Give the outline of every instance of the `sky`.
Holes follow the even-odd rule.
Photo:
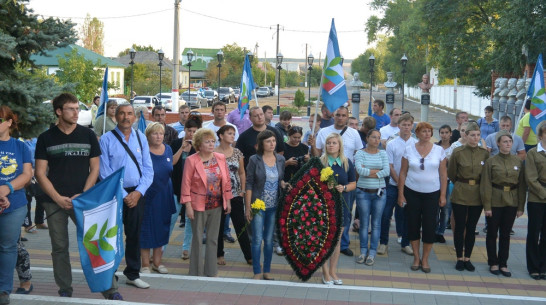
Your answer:
[[[234,43],[252,50],[258,45],[258,58],[272,58],[276,53],[276,25],[280,23],[279,49],[285,58],[306,58],[305,48],[308,43],[308,53],[313,53],[315,60],[324,58],[332,17],[335,21],[341,54],[348,59],[354,59],[368,48],[365,30],[365,24],[369,16],[380,13],[372,11],[368,4],[371,0],[318,0],[314,1],[302,0],[277,0],[273,1],[253,0],[182,0],[180,12],[180,51],[187,47],[194,48],[218,48]],[[29,0],[29,7],[33,9],[35,14],[73,20],[79,32],[86,15],[100,19],[104,24],[104,56],[116,57],[118,53],[134,44],[148,46],[163,50],[168,58],[173,58],[174,17],[174,0],[157,0],[153,1],[135,0],[96,0],[92,1],[70,0]]]

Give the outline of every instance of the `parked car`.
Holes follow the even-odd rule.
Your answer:
[[[79,110],[80,110],[77,123],[78,124],[85,127],[92,127],[92,123],[93,119],[90,107],[81,102],[79,102]],[[42,102],[45,104],[52,104],[51,100],[49,100]]]
[[[238,102],[240,98],[240,90],[241,89],[237,88],[235,90],[234,88],[235,101]]]
[[[205,90],[202,92],[202,96],[200,93],[198,96],[198,100],[203,104],[201,100],[205,99],[207,107],[207,106],[210,107],[214,102],[219,101],[219,99],[217,91],[213,90]]]
[[[266,97],[270,96],[270,91],[268,87],[259,87],[257,91],[256,92],[257,97]]]
[[[188,106],[192,109],[198,108],[207,107],[207,101],[204,99],[199,100],[198,97],[198,93],[194,91],[190,92],[190,93],[187,91],[183,93],[182,92],[181,96],[186,102]]]
[[[108,100],[109,101],[116,101],[118,105],[125,104],[129,103],[126,99],[122,98],[109,97]]]
[[[269,86],[268,89],[269,87],[270,92],[270,96],[273,96],[275,92],[274,88]]]
[[[139,106],[145,106],[150,110],[157,105],[161,105],[160,101],[154,96],[135,96],[133,100],[133,105],[135,108]]]
[[[220,87],[218,88],[219,100],[222,101],[228,104],[236,101],[235,98],[234,90],[230,87]]]
[[[167,111],[172,111],[172,93],[170,92],[163,92],[155,95],[156,98],[160,101]],[[183,105],[180,102],[179,100],[179,105]]]

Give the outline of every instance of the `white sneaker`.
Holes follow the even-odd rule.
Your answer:
[[[126,280],[126,284],[135,286],[135,287],[143,289],[146,289],[150,287],[150,285],[139,278],[138,278],[134,280],[130,280],[128,279]]]
[[[283,250],[279,245],[278,247],[276,247],[275,251],[277,255],[283,256],[284,255],[284,251]]]
[[[387,252],[388,246],[383,244],[378,245],[377,254],[382,255],[383,255]]]
[[[413,255],[414,253],[411,247],[410,246],[406,246],[402,248],[401,251],[409,255]]]
[[[156,266],[152,264],[152,269],[157,272],[161,274],[168,274],[168,269],[163,265],[162,264],[156,267]]]
[[[143,273],[150,274],[151,272],[149,267],[142,267],[140,271],[140,273]]]
[[[403,237],[398,237],[397,239],[397,243],[400,244],[401,244],[402,238]]]

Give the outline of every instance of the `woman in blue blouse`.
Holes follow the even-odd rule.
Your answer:
[[[27,202],[25,194],[24,187],[30,180],[32,176],[32,170],[30,150],[27,145],[23,142],[10,137],[10,132],[17,128],[16,116],[8,106],[2,105],[0,109],[0,221],[0,304],[9,304],[10,299],[9,296],[13,288],[13,272],[15,268],[17,257],[17,245],[20,235],[20,229],[26,214],[26,209]]]
[[[493,118],[493,114],[494,110],[492,106],[486,106],[484,110],[485,115],[484,117],[477,120],[476,122],[480,128],[481,134],[481,138],[485,140],[486,139],[488,135],[495,133],[499,131],[499,123],[497,119]]]
[[[350,213],[348,209],[349,197],[349,192],[355,190],[356,186],[356,175],[354,165],[349,159],[344,156],[343,149],[343,141],[340,135],[336,133],[332,133],[326,137],[325,144],[325,151],[320,158],[322,164],[326,167],[331,167],[338,183],[335,187],[338,192],[342,194],[343,202],[343,214]],[[336,285],[341,285],[343,284],[342,280],[337,277],[336,271],[340,253],[340,241],[338,241],[334,251],[330,258],[325,263],[322,268],[323,274],[323,283],[327,285],[335,284]],[[344,227],[350,225],[350,222],[346,223],[344,222],[339,232],[343,232]],[[344,216],[342,220],[346,221]]]
[[[379,131],[372,129],[367,134],[367,144],[366,148],[358,151],[355,155],[355,168],[359,175],[357,186],[357,207],[361,220],[359,232],[361,255],[357,258],[356,262],[361,264],[364,263],[370,266],[374,264],[374,259],[377,253],[377,248],[380,236],[382,215],[386,202],[385,177],[388,177],[390,173],[388,158],[385,150],[378,150],[380,142],[381,135]],[[371,241],[368,251],[368,229],[370,214],[372,225]]]

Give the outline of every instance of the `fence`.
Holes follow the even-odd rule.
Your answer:
[[[473,93],[477,90],[472,86],[457,86],[457,107],[454,107],[454,86],[433,86],[431,90],[431,104],[450,108],[456,111],[465,111],[472,115],[480,117],[483,116],[483,109],[491,103],[490,99],[479,97]],[[419,100],[420,100],[421,92],[420,88],[416,87],[408,87],[406,84],[405,88],[406,96]]]

